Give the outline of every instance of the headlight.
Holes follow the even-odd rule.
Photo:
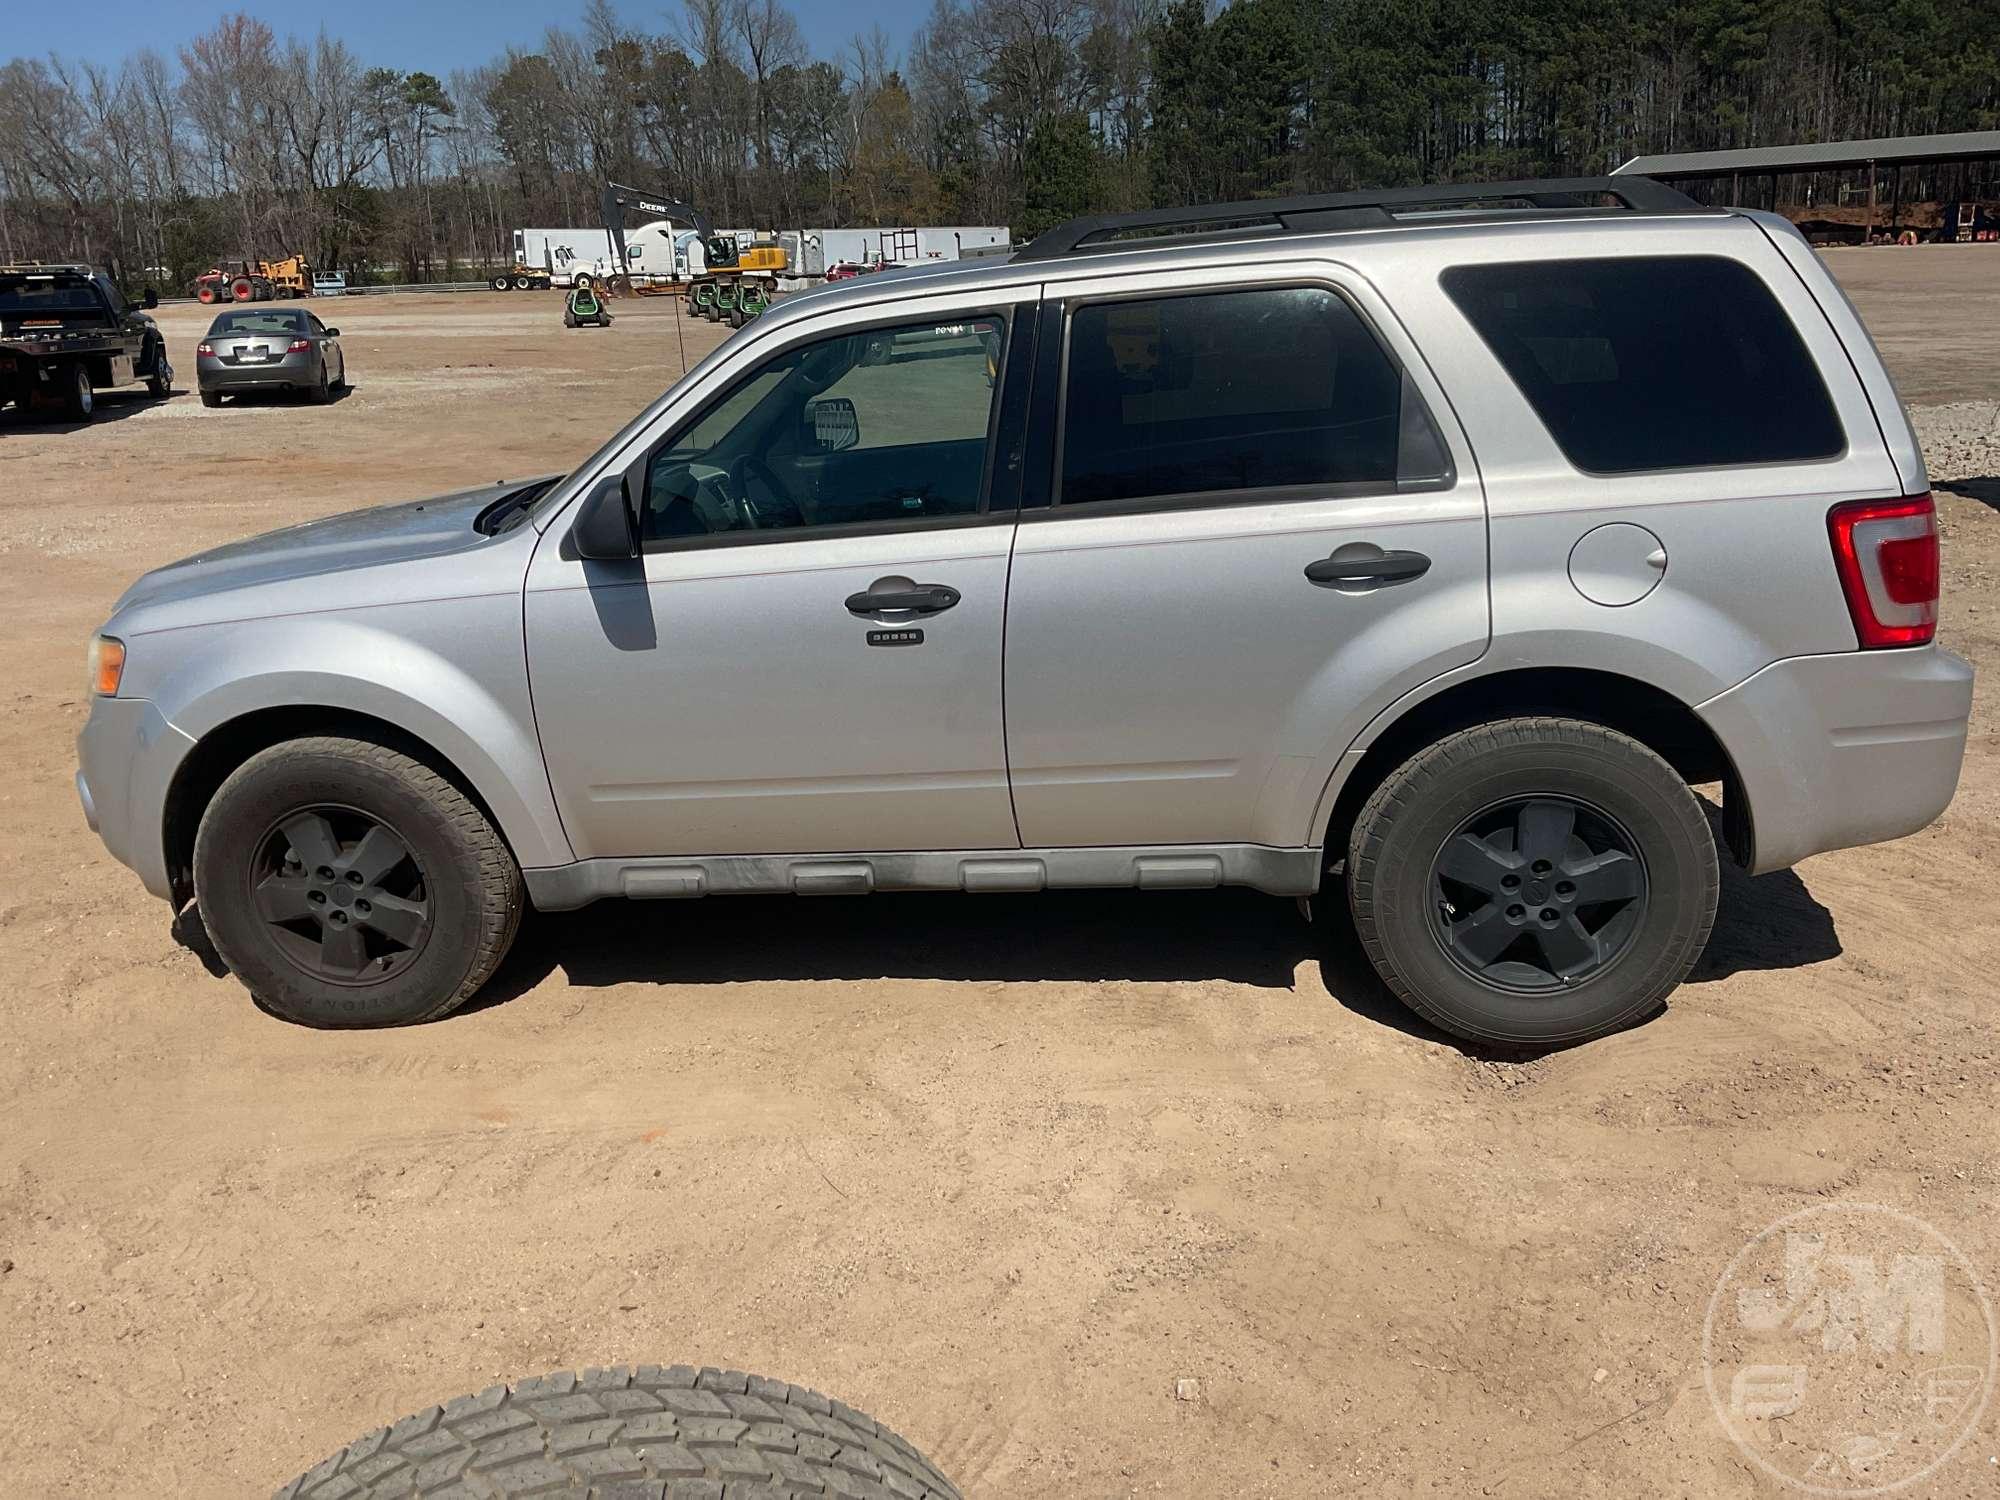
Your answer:
[[[91,639],[88,656],[91,691],[99,696],[115,696],[118,692],[126,657],[126,649],[123,643],[115,638],[99,635]]]

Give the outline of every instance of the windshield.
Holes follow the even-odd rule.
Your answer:
[[[302,312],[272,309],[255,311],[247,310],[226,312],[218,316],[209,329],[210,335],[233,333],[265,333],[269,334],[302,332],[305,328],[305,316]]]
[[[11,321],[60,320],[66,316],[101,313],[102,307],[90,282],[74,276],[28,275],[0,275],[0,317]]]

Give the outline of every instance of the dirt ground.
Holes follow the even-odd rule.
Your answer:
[[[0,1495],[262,1494],[370,1426],[501,1378],[635,1360],[739,1366],[822,1388],[899,1428],[973,1496],[1752,1495],[1772,1488],[1720,1431],[1702,1387],[1703,1311],[1723,1269],[1747,1239],[1789,1211],[1843,1197],[1897,1206],[1946,1232],[2000,1290],[2000,1043],[2000,245],[1833,254],[1936,448],[1946,564],[1944,640],[1982,667],[1973,738],[1956,804],[1926,833],[1755,881],[1730,875],[1710,952],[1665,1015],[1627,1034],[1521,1065],[1470,1055],[1405,1016],[1334,940],[1283,902],[1246,893],[619,904],[532,922],[484,1004],[442,1023],[393,1033],[319,1034],[270,1020],[170,934],[168,914],[87,832],[71,784],[86,639],[136,573],[215,542],[341,509],[562,468],[589,451],[682,368],[669,307],[624,303],[611,330],[564,331],[556,294],[348,299],[320,310],[343,326],[354,391],[335,405],[202,410],[190,389],[200,309],[161,311],[184,388],[166,403],[114,396],[87,431],[0,422],[0,997]],[[2000,1492],[2000,1408],[1923,1494]],[[718,335],[684,324],[690,357]]]

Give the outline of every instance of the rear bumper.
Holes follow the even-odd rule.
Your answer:
[[[269,388],[306,388],[318,383],[319,365],[316,355],[286,355],[283,359],[252,365],[229,366],[217,360],[201,360],[197,362],[197,382],[199,390],[212,391]]]
[[[1973,680],[1972,666],[1952,652],[1934,646],[1908,650],[1861,651],[1780,660],[1697,708],[1731,755],[1748,802],[1753,834],[1752,874],[1785,868],[1815,853],[1898,838],[1922,829],[1942,813],[1954,795],[1966,744]]]
[[[150,892],[165,899],[173,898],[164,841],[166,803],[173,777],[194,742],[166,721],[155,704],[143,699],[96,698],[78,741],[79,767],[75,783],[86,820],[114,857],[135,871]]]

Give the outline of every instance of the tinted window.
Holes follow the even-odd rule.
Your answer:
[[[1756,274],[1736,261],[1706,257],[1657,258],[1500,264],[1451,268],[1442,283],[1521,389],[1571,462],[1587,472],[1610,473],[1820,459],[1843,452],[1844,435],[1819,372],[1792,323]]]
[[[210,334],[243,333],[295,333],[305,331],[305,315],[297,311],[270,309],[224,312],[217,317],[209,330]]]
[[[77,278],[0,276],[0,316],[29,318],[55,316],[65,313],[101,311],[100,303],[90,284]]]
[[[1399,371],[1345,300],[1321,288],[1270,288],[1080,306],[1071,319],[1062,444],[1060,502],[1070,504],[1170,495],[1361,483],[1394,487],[1404,448],[1405,385]],[[1410,391],[1419,477],[1436,478],[1443,470],[1443,453]]]
[[[869,330],[794,346],[754,369],[648,459],[643,534],[652,541],[731,532],[773,532],[842,524],[921,521],[978,513],[982,503],[991,416],[1006,329],[1003,319],[985,314],[958,321]]]

